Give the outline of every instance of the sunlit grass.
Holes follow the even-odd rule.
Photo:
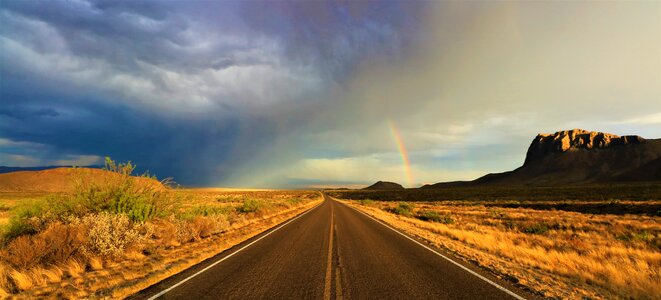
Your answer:
[[[584,297],[653,299],[661,297],[661,222],[656,216],[634,215],[587,214],[555,210],[536,210],[520,208],[488,207],[480,203],[472,206],[462,202],[435,202],[407,203],[408,214],[397,213],[401,209],[402,203],[372,201],[366,206],[364,201],[354,201],[355,205],[366,212],[399,228],[425,239],[442,248],[446,248],[469,260],[476,262],[547,296],[565,298],[579,298]],[[453,222],[437,222],[435,216],[451,218]]]

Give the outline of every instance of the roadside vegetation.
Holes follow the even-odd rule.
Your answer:
[[[153,175],[132,176],[136,165],[130,163],[119,163],[106,159],[104,178],[92,178],[100,173],[81,169],[72,193],[36,194],[5,193],[0,198],[0,213],[3,219],[0,255],[0,298],[9,297],[118,297],[134,292],[200,261],[273,225],[317,201],[320,195],[313,192],[234,192],[169,189],[163,182],[158,182]]]
[[[661,219],[654,215],[641,214],[635,215],[592,214],[558,210],[512,207],[505,202],[483,201],[452,201],[418,202],[378,201],[364,199],[348,202],[363,211],[404,231],[419,237],[468,261],[475,263],[494,274],[539,294],[551,298],[634,299],[661,299]],[[627,205],[640,205],[660,204],[658,200],[650,200],[649,203],[622,201]]]
[[[342,190],[328,191],[329,195],[338,198],[358,200],[371,199],[370,200],[415,202],[426,201],[458,201],[462,200],[469,201],[506,201],[514,205],[521,204],[521,202],[535,202],[552,201],[555,205],[570,204],[575,201],[604,203],[608,204],[609,209],[608,213],[618,214],[633,213],[644,213],[655,214],[661,207],[656,210],[642,211],[631,211],[627,209],[645,209],[645,206],[637,207],[620,206],[621,202],[635,201],[660,200],[661,190],[661,183],[628,183],[563,186],[546,187],[540,186],[486,186],[464,187],[448,187],[436,189],[371,190]],[[597,207],[583,206],[576,209],[604,209],[604,207]]]

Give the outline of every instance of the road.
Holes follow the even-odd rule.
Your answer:
[[[394,299],[511,299],[524,294],[508,285],[483,275],[478,275],[455,263],[410,238],[359,212],[324,195],[323,203],[283,225],[245,242],[203,263],[138,293],[131,299],[148,299],[156,296],[160,299]]]

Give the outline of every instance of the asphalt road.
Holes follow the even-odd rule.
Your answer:
[[[478,275],[466,267],[452,262],[437,252],[345,205],[324,196],[326,200],[320,205],[275,229],[268,231],[190,269],[138,293],[132,299],[146,299],[157,296],[161,299],[354,299],[511,299],[525,294],[506,284],[484,275]]]

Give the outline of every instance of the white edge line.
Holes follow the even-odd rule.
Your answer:
[[[311,208],[301,214],[281,225],[239,249],[208,266],[192,275],[182,280],[168,288],[148,298],[148,300],[153,300],[165,294],[174,289],[182,284],[204,272],[220,263],[257,242],[275,232],[290,223],[308,213],[315,209],[323,204],[323,199],[322,202]]]
[[[423,244],[403,233],[395,229],[389,225],[349,205],[338,201],[342,204],[349,207],[366,216],[370,218],[380,224],[403,236],[446,260],[488,283],[512,296],[517,299],[522,300],[527,300],[506,288],[498,284],[468,268],[458,263],[446,256],[427,246]]]

